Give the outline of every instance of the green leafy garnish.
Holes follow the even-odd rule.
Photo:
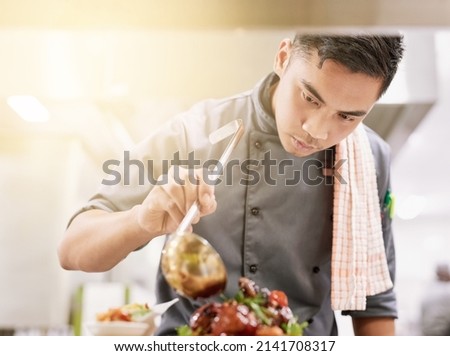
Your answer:
[[[267,315],[266,311],[267,309],[263,306],[267,301],[265,297],[259,293],[252,297],[246,297],[241,289],[236,295],[234,299],[239,303],[243,304],[248,306],[262,322],[266,325],[271,325],[271,319]]]
[[[264,310],[266,309],[257,303],[250,301],[247,302],[243,303],[247,305],[248,305],[260,320],[266,325],[271,325],[271,319],[268,317],[267,316]]]
[[[286,324],[286,323],[281,324],[281,326],[286,335],[291,336],[302,336],[304,332],[304,329],[308,326],[308,322],[305,321],[300,324],[298,323],[296,318],[295,318],[291,320]]]
[[[181,326],[176,328],[177,334],[179,336],[192,336],[193,334],[192,330],[191,329],[188,325],[183,325]]]
[[[129,315],[132,320],[138,320],[152,312],[150,308],[149,308],[147,304],[144,304],[134,303],[132,304],[128,304],[124,306],[121,308],[124,313],[128,315]]]

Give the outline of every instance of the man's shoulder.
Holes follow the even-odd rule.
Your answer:
[[[391,153],[391,149],[388,143],[377,133],[372,129],[366,125],[363,126],[367,134],[368,139],[371,147],[372,152],[376,160],[378,160],[390,162]]]
[[[251,100],[252,100],[251,95],[252,91],[249,90],[244,92],[239,93],[225,97],[219,98],[210,98],[202,100],[193,105],[189,111],[192,112],[202,112],[211,114],[212,113],[223,112],[229,110],[235,110],[241,107],[246,107]]]
[[[230,111],[234,112],[242,110],[246,111],[252,111],[257,103],[254,102],[259,100],[259,93],[264,85],[272,80],[272,75],[267,75],[267,76],[259,80],[252,88],[230,95],[219,98],[210,98],[202,100],[193,105],[186,113],[201,113],[209,115],[227,114]]]

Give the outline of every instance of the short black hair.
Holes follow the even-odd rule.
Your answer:
[[[402,35],[392,35],[388,34],[384,35],[374,34],[340,34],[310,33],[297,33],[293,42],[293,52],[302,55],[311,55],[315,49],[320,59],[319,68],[321,68],[325,60],[330,59],[340,63],[348,68],[352,71],[366,74],[372,77],[382,79],[382,86],[379,94],[379,98],[386,92],[394,77],[403,56],[404,48]]]

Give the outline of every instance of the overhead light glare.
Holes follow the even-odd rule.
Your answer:
[[[423,212],[425,208],[427,203],[427,199],[423,196],[415,195],[411,195],[399,202],[397,210],[397,216],[404,220],[410,220],[415,218],[419,216]]]
[[[20,95],[16,96],[12,96],[8,97],[7,102],[10,107],[24,120],[28,122],[45,122],[49,120],[50,116],[49,112],[47,109],[36,97],[27,95]]]

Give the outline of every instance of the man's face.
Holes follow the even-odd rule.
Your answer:
[[[353,73],[343,65],[331,60],[325,60],[322,67],[318,68],[319,58],[316,54],[306,57],[293,54],[291,50],[291,44],[290,40],[285,40],[280,44],[275,63],[275,71],[281,79],[273,92],[272,105],[281,142],[286,151],[298,157],[308,156],[318,151],[334,146],[348,136],[366,116],[373,106],[378,98],[381,86],[381,79],[377,79],[361,73]]]

